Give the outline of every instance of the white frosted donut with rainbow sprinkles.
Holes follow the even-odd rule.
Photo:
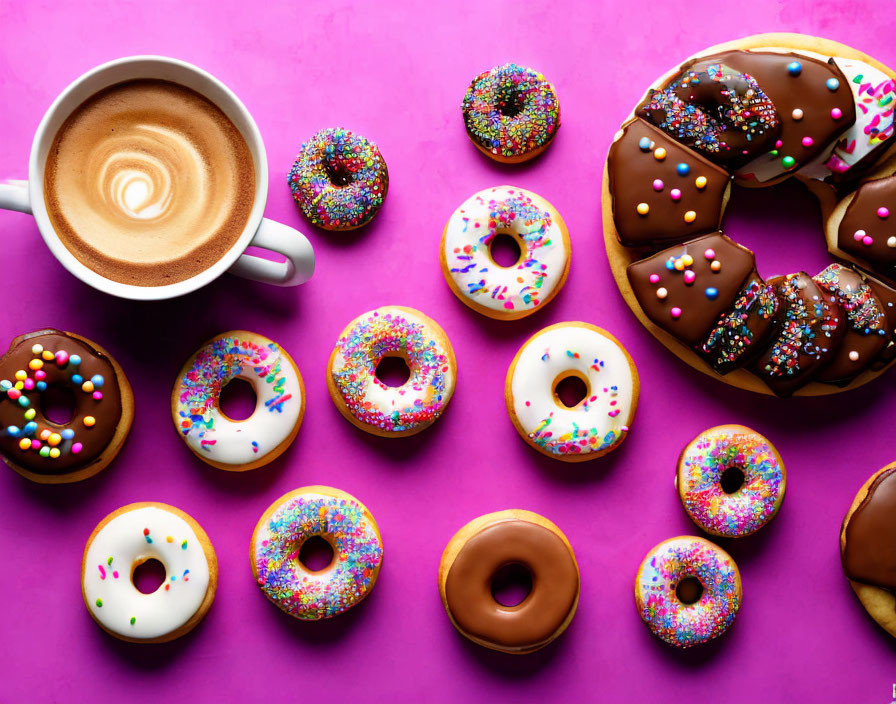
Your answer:
[[[328,362],[327,373],[328,390],[335,404],[344,417],[356,426],[372,434],[395,437],[416,434],[439,418],[452,397],[456,381],[456,364],[453,350],[447,336],[439,325],[418,310],[399,306],[386,306],[363,314],[352,321],[342,332]],[[376,377],[376,366],[386,357],[400,357],[408,365],[409,377],[403,385],[396,387],[386,385]]]
[[[361,502],[345,492],[326,486],[311,486],[297,489],[277,499],[260,518],[252,537],[250,557],[253,575],[266,597],[286,613],[303,620],[319,620],[337,615],[356,605],[366,597],[375,584],[383,559],[382,539],[373,516]],[[327,567],[312,572],[299,558],[302,545],[312,537],[322,537],[333,548],[333,559]]]
[[[739,571],[733,559],[721,548],[700,537],[680,536],[661,542],[646,555],[635,577],[635,599],[639,615],[654,634],[667,643],[682,649],[707,642],[723,634],[733,623],[741,604],[742,588]]]
[[[505,385],[505,400],[511,420],[525,441],[547,456],[566,461],[580,461],[599,457],[617,448],[627,436],[636,411],[639,393],[639,377],[633,361],[623,346],[608,332],[588,323],[568,322],[550,326],[533,335],[520,349],[509,368]],[[567,407],[557,395],[557,386],[573,376],[585,384],[585,397],[574,407]]]
[[[555,208],[537,194],[511,186],[499,186],[481,191],[468,198],[451,216],[444,230],[440,250],[442,270],[448,284],[461,301],[478,312],[496,319],[514,319],[526,316],[543,307],[559,292],[567,278],[570,261],[570,241],[566,225]],[[500,266],[492,256],[491,246],[498,235],[510,235],[521,249],[518,261],[510,266]]]
[[[276,343],[266,337],[246,331],[231,331],[217,336],[204,345],[185,363],[178,376],[171,398],[171,412],[177,430],[190,449],[202,460],[221,469],[240,471],[256,468],[272,461],[286,449],[295,437],[303,418],[305,403],[304,385],[298,369],[291,357]],[[254,413],[247,420],[235,421],[223,414],[219,404],[221,392],[227,384],[237,378],[245,380],[253,387],[257,401]]]
[[[87,541],[82,562],[82,594],[89,613],[104,630],[121,639],[136,642],[165,642],[185,634],[201,621],[213,602],[217,584],[217,562],[214,550],[205,532],[193,518],[175,507],[154,502],[129,504],[106,516],[97,526]],[[133,573],[137,566],[151,559],[160,561],[166,570],[165,579],[152,594],[141,593],[133,583]]]

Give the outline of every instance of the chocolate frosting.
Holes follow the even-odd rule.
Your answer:
[[[871,368],[875,370],[881,369],[893,361],[896,356],[896,289],[884,282],[866,273],[866,279],[880,302],[886,319],[887,342],[881,350],[876,360],[872,363]]]
[[[446,601],[452,618],[464,632],[482,641],[509,649],[530,650],[548,642],[568,617],[575,605],[579,592],[579,576],[574,556],[564,541],[554,532],[543,526],[520,519],[508,519],[487,526],[470,538],[458,553],[448,573],[445,586]],[[501,567],[519,563],[532,573],[532,591],[518,606],[506,607],[496,602],[491,591],[492,579]]]
[[[19,400],[10,398],[6,389],[0,389],[0,454],[14,464],[36,474],[49,475],[65,474],[85,467],[96,461],[112,441],[122,415],[122,402],[116,372],[109,358],[91,345],[58,330],[44,330],[21,337],[0,360],[0,379],[15,385],[17,372],[25,372],[35,383],[38,371],[44,372],[46,387],[63,386],[70,388],[75,396],[73,419],[63,427],[46,419],[41,411],[41,392],[36,388],[19,390],[29,405],[23,406]],[[59,443],[60,455],[56,458],[42,456],[38,449],[22,450],[19,444],[24,437],[40,441],[40,432],[46,429],[59,434],[67,428],[74,431],[74,438]],[[82,361],[77,365],[68,362],[61,365],[33,353],[31,348],[38,343],[44,350],[55,354],[63,350],[68,356],[79,355]],[[77,374],[86,382],[99,374],[103,379],[102,386],[96,389],[103,395],[100,400],[94,399],[93,394],[83,391],[80,383],[73,382],[72,377]],[[24,415],[30,409],[35,409],[36,432],[24,433],[29,420]],[[40,370],[32,370],[28,365],[35,359],[44,361]],[[88,415],[97,421],[89,428],[83,422]],[[76,442],[82,446],[78,453],[70,451]],[[20,430],[19,434],[11,434],[9,428]],[[48,446],[47,441],[41,441],[41,446]]]
[[[896,591],[896,475],[896,469],[890,469],[881,473],[872,483],[866,496],[848,520],[845,532],[845,544],[841,554],[843,570],[849,579],[891,591]]]
[[[803,54],[738,50],[734,50],[695,60],[684,65],[683,70],[710,62],[721,63],[752,77],[773,102],[780,117],[780,146],[736,171],[738,177],[751,179],[760,174],[762,182],[797,170],[823,153],[845,131],[854,124],[856,116],[852,93],[842,72],[832,61],[821,61]],[[792,75],[787,67],[794,62],[801,64],[798,75]],[[787,167],[782,161],[788,155],[794,162]],[[832,90],[827,87],[828,80],[836,81],[836,88]],[[831,112],[836,109],[840,111],[839,119],[834,119]],[[807,136],[812,143],[803,142]]]
[[[835,297],[821,289],[806,272],[768,279],[775,287],[777,296],[781,302],[778,333],[772,340],[770,346],[757,359],[750,370],[762,380],[779,396],[788,396],[813,379],[821,369],[833,359],[846,329],[846,318]]]
[[[622,136],[611,145],[608,158],[609,189],[615,226],[620,243],[631,247],[678,242],[719,229],[724,197],[730,179],[726,172],[695,152],[680,145],[659,129],[640,119],[634,119],[624,126]],[[639,214],[637,207],[643,203],[650,209],[646,214]],[[706,182],[702,188],[697,188],[697,180],[702,176]],[[662,160],[656,157],[658,149],[666,150]],[[686,213],[695,214],[692,223],[685,220]],[[673,199],[674,190],[678,190],[679,198]]]
[[[816,381],[844,385],[848,383],[871,365],[888,341],[886,317],[881,303],[861,273],[851,267],[834,263],[814,277],[815,282],[829,293],[835,296],[847,319],[846,332],[831,361],[816,377]]]
[[[886,178],[870,181],[861,186],[848,206],[838,229],[837,244],[839,249],[885,275],[891,277],[896,276],[896,175]],[[890,214],[884,218],[879,217],[878,210],[882,207],[887,208]],[[866,244],[866,237],[870,237],[870,244]]]
[[[691,347],[703,342],[710,329],[731,306],[746,280],[755,270],[753,253],[718,232],[680,245],[670,247],[648,258],[631,264],[627,270],[628,279],[641,308],[651,321]],[[713,270],[714,261],[721,265],[717,271]]]

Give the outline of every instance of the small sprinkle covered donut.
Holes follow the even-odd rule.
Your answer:
[[[679,459],[675,483],[684,508],[693,521],[703,530],[714,535],[731,538],[743,537],[760,529],[776,515],[784,498],[786,483],[786,470],[778,452],[767,439],[755,431],[741,425],[726,425],[707,429],[685,447]]]
[[[207,535],[194,519],[176,507],[154,502],[142,502],[124,506],[105,517],[94,530],[87,542],[82,561],[82,594],[89,613],[102,628],[115,637],[132,642],[164,642],[172,640],[192,630],[205,616],[215,597],[218,573],[216,555]],[[152,594],[141,593],[133,583],[134,569],[151,559],[160,561],[166,570],[165,579]]]
[[[556,639],[568,626],[576,612],[580,588],[578,565],[568,540],[556,525],[539,514],[522,510],[506,510],[485,515],[471,521],[454,535],[444,550],[439,569],[439,591],[444,606],[452,623],[459,632],[471,641],[492,649],[517,654],[534,652]],[[531,576],[531,589],[521,602],[513,606],[504,606],[493,594],[493,586],[501,570],[510,565],[519,566]]]
[[[201,347],[185,364],[179,373],[171,398],[171,411],[176,429],[187,445],[199,458],[217,468],[234,471],[248,470],[267,464],[284,452],[296,436],[304,415],[305,393],[302,378],[293,360],[278,344],[263,336],[245,331],[232,331],[217,336]],[[243,379],[251,385],[257,398],[256,409],[250,418],[240,421],[231,420],[222,411],[219,404],[222,390],[235,378]]]
[[[638,570],[635,581],[635,601],[640,616],[654,634],[662,640],[676,647],[685,648],[707,642],[723,634],[733,623],[741,604],[742,588],[739,571],[733,560],[725,551],[701,537],[680,536],[662,542],[647,554]]]
[[[81,336],[52,329],[47,329],[26,334],[16,338],[0,361],[0,455],[6,463],[24,477],[39,483],[67,483],[89,478],[106,467],[119,452],[131,428],[134,414],[134,400],[130,386],[121,368],[103,348]],[[42,400],[48,389],[69,390],[73,400],[72,419],[61,425],[47,418],[42,411]]]
[[[352,321],[342,332],[329,360],[327,370],[327,384],[332,399],[343,416],[362,430],[377,435],[393,437],[412,435],[431,425],[442,413],[452,397],[456,381],[456,364],[453,349],[446,335],[439,325],[417,310],[398,306],[387,306],[365,313]],[[376,377],[377,366],[386,356],[404,359],[410,372],[407,381],[399,387],[388,386]]]
[[[385,199],[389,182],[387,167],[378,147],[366,138],[343,128],[328,128],[317,133],[308,141],[302,144],[300,152],[288,176],[288,182],[294,198],[312,223],[326,230],[353,230],[370,222],[378,212]]]
[[[560,105],[553,87],[539,72],[510,63],[480,74],[473,80],[464,97],[462,111],[467,134],[476,147],[493,159],[506,163],[523,162],[533,158],[545,150],[555,136],[560,124]]]
[[[512,186],[500,186],[478,192],[465,201],[450,218],[443,233],[440,256],[443,273],[451,289],[463,303],[486,316],[499,319],[515,319],[524,317],[545,306],[563,286],[569,271],[570,255],[570,241],[565,223],[552,205],[536,194]],[[497,263],[491,254],[491,246],[498,235],[510,235],[520,248],[520,256],[515,264],[506,267]]]
[[[516,429],[526,442],[547,456],[566,461],[582,461],[602,456],[619,446],[627,435],[636,411],[639,393],[639,378],[633,360],[615,337],[598,327],[582,322],[567,322],[550,326],[533,335],[520,349],[509,368],[505,385],[505,399],[509,415]],[[560,400],[557,391],[559,385],[572,377],[584,384],[584,395],[577,405],[570,407]]]
[[[301,620],[319,620],[343,613],[363,600],[373,588],[382,565],[383,547],[378,527],[370,511],[354,497],[340,490],[323,486],[309,486],[292,491],[275,501],[260,518],[252,537],[250,557],[253,575],[266,597],[283,611]],[[300,548],[312,537],[322,537],[333,548],[333,558],[329,566],[312,572],[299,558]]]

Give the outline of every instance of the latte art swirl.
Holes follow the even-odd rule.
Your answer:
[[[137,285],[161,285],[187,279],[212,265],[234,244],[245,227],[254,198],[255,178],[251,153],[239,132],[215,104],[189,89],[164,81],[145,80],[123,83],[100,92],[79,106],[58,132],[47,163],[45,181],[48,212],[65,246],[83,262],[108,278]]]

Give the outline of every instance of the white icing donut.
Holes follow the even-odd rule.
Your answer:
[[[303,416],[305,399],[303,382],[294,362],[276,343],[263,336],[244,331],[233,331],[217,336],[193,355],[180,372],[172,397],[172,413],[176,427],[190,449],[202,459],[214,465],[229,469],[246,469],[268,463],[277,457],[293,439]],[[219,401],[222,389],[234,378],[243,379],[252,385],[257,398],[256,409],[251,417],[242,421],[233,421],[221,412]]]
[[[547,455],[568,460],[589,459],[606,453],[618,446],[626,436],[635,413],[639,391],[639,379],[633,362],[627,352],[612,335],[595,326],[579,322],[569,322],[551,326],[537,333],[522,346],[509,370],[505,392],[509,413],[518,431],[529,443]],[[555,389],[560,380],[575,375],[587,384],[587,393],[582,402],[573,408],[568,408],[558,400]]]
[[[160,639],[185,627],[198,612],[206,600],[211,575],[217,568],[214,553],[207,557],[203,544],[188,521],[162,504],[133,504],[134,508],[124,507],[103,521],[87,544],[82,563],[82,592],[89,612],[104,628],[127,639],[138,640]],[[156,559],[166,567],[165,582],[152,594],[143,594],[133,585],[132,576],[134,568],[150,559]],[[212,582],[212,597],[215,586]]]
[[[443,235],[441,253],[443,271],[451,288],[461,300],[479,312],[492,317],[517,318],[527,315],[545,304],[562,288],[568,272],[570,257],[569,237],[563,220],[552,205],[536,194],[509,185],[482,190],[469,198],[451,215]],[[495,263],[490,251],[490,244],[499,233],[514,236],[520,246],[521,257],[515,265],[506,268]]]

